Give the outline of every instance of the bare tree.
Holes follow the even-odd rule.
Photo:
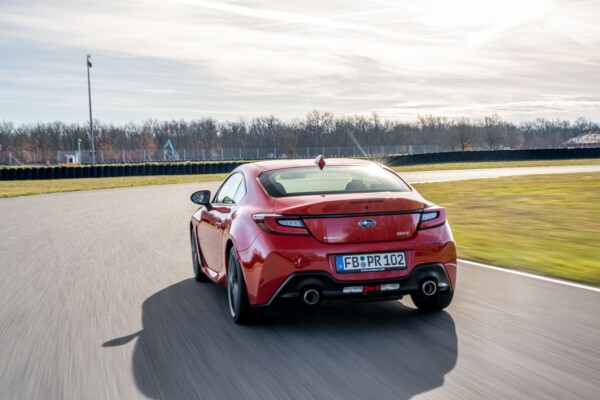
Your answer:
[[[314,144],[317,146],[324,146],[324,135],[330,133],[334,125],[333,123],[334,117],[330,112],[321,111],[317,110],[312,110],[314,111],[309,112],[306,118],[306,122],[305,124],[307,133],[314,139]]]
[[[289,155],[304,155],[305,149],[298,151],[297,147],[351,147],[355,144],[349,139],[348,132],[352,132],[354,139],[367,150],[367,146],[394,146],[401,152],[409,152],[418,145],[434,145],[447,150],[494,149],[509,145],[513,149],[558,147],[572,137],[591,129],[597,129],[598,124],[582,117],[573,122],[540,118],[515,125],[504,121],[495,113],[480,120],[459,119],[451,121],[444,117],[429,115],[418,116],[416,122],[402,122],[382,119],[378,114],[336,117],[330,112],[313,110],[305,118],[286,122],[272,116],[257,117],[249,121],[219,122],[213,119],[157,121],[149,120],[142,123],[115,124],[95,121],[96,151],[103,152],[106,159],[123,159],[122,152],[140,150],[138,157],[126,157],[132,161],[142,159],[144,153],[153,153],[170,139],[178,152],[188,150],[188,157],[204,157],[206,150],[213,150],[220,155],[220,150],[226,148],[280,148]],[[87,123],[67,124],[59,122],[16,125],[2,120],[0,127],[1,162],[5,162],[9,152],[26,162],[57,161],[57,151],[76,149],[79,139],[83,149],[90,149]],[[416,151],[434,150],[421,148]]]
[[[492,114],[492,115],[484,117],[482,126],[483,134],[483,138],[486,144],[488,149],[495,149],[499,148],[502,144],[503,135],[502,133],[503,129],[503,125],[501,120],[498,114]]]
[[[587,119],[583,117],[579,117],[574,121],[573,125],[574,131],[574,135],[578,135],[584,132],[589,130],[594,129],[595,125],[592,121]]]
[[[459,118],[458,120],[454,121],[455,139],[458,146],[461,151],[468,151],[473,149],[473,145],[476,135],[476,129],[468,118]]]

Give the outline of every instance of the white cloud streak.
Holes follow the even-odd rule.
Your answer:
[[[243,16],[286,23],[306,25],[318,27],[344,30],[348,31],[368,34],[393,39],[432,43],[441,42],[438,40],[433,40],[423,37],[385,30],[366,25],[338,21],[330,18],[314,17],[300,14],[262,9],[256,9],[238,5],[219,2],[212,2],[200,0],[171,0],[176,3],[183,4],[230,13]],[[367,13],[360,13],[357,15],[364,15]]]

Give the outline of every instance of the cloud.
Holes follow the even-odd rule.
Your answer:
[[[360,33],[365,33],[370,35],[399,40],[405,40],[421,42],[439,42],[439,40],[431,39],[425,37],[387,30],[368,25],[338,21],[337,19],[311,16],[298,13],[294,13],[242,6],[220,2],[214,2],[199,0],[171,0],[176,3],[194,6],[243,16],[274,21],[293,24],[307,25],[324,28],[329,28]],[[364,12],[357,15],[366,15]]]
[[[469,117],[478,118],[496,113],[506,120],[513,121],[531,120],[540,117],[574,119],[592,112],[600,107],[600,98],[579,98],[574,96],[548,95],[539,100],[529,101],[519,101],[499,103],[490,102],[485,104],[468,102],[456,103],[421,103],[417,102],[398,103],[391,107],[374,110],[382,117],[393,119],[415,119],[417,115],[431,114],[453,118]],[[371,110],[360,114],[369,114]]]
[[[200,0],[106,0],[101,3],[60,0],[26,3],[7,0],[0,3],[0,92],[31,100],[32,108],[9,106],[10,96],[0,100],[0,119],[85,119],[85,109],[79,107],[79,98],[87,93],[83,57],[91,52],[94,62],[93,75],[94,103],[101,119],[194,118],[215,114],[224,118],[273,114],[289,119],[303,115],[312,108],[326,109],[341,114],[379,110],[390,118],[414,119],[417,113],[478,114],[497,108],[511,118],[521,118],[537,105],[544,115],[570,115],[578,110],[592,118],[600,119],[600,108],[594,103],[547,99],[551,96],[569,96],[574,99],[600,93],[600,26],[594,19],[599,3],[531,0],[513,0],[482,2],[473,0],[427,0],[420,2],[378,0],[320,2],[313,0],[297,3],[263,0],[248,2],[220,2]],[[55,106],[48,99],[59,96],[70,108]]]

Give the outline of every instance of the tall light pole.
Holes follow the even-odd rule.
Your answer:
[[[94,135],[92,117],[91,93],[90,80],[90,71],[89,71],[92,66],[90,59],[91,55],[87,54],[87,67],[88,87],[89,109],[90,121],[90,125],[91,147],[91,151],[92,165],[96,165],[95,158]]]

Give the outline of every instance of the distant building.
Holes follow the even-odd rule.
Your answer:
[[[64,156],[66,164],[79,164],[77,154],[65,154],[62,156]]]
[[[594,130],[590,130],[570,139],[562,144],[561,147],[565,148],[583,148],[600,147],[600,132],[599,128]]]

